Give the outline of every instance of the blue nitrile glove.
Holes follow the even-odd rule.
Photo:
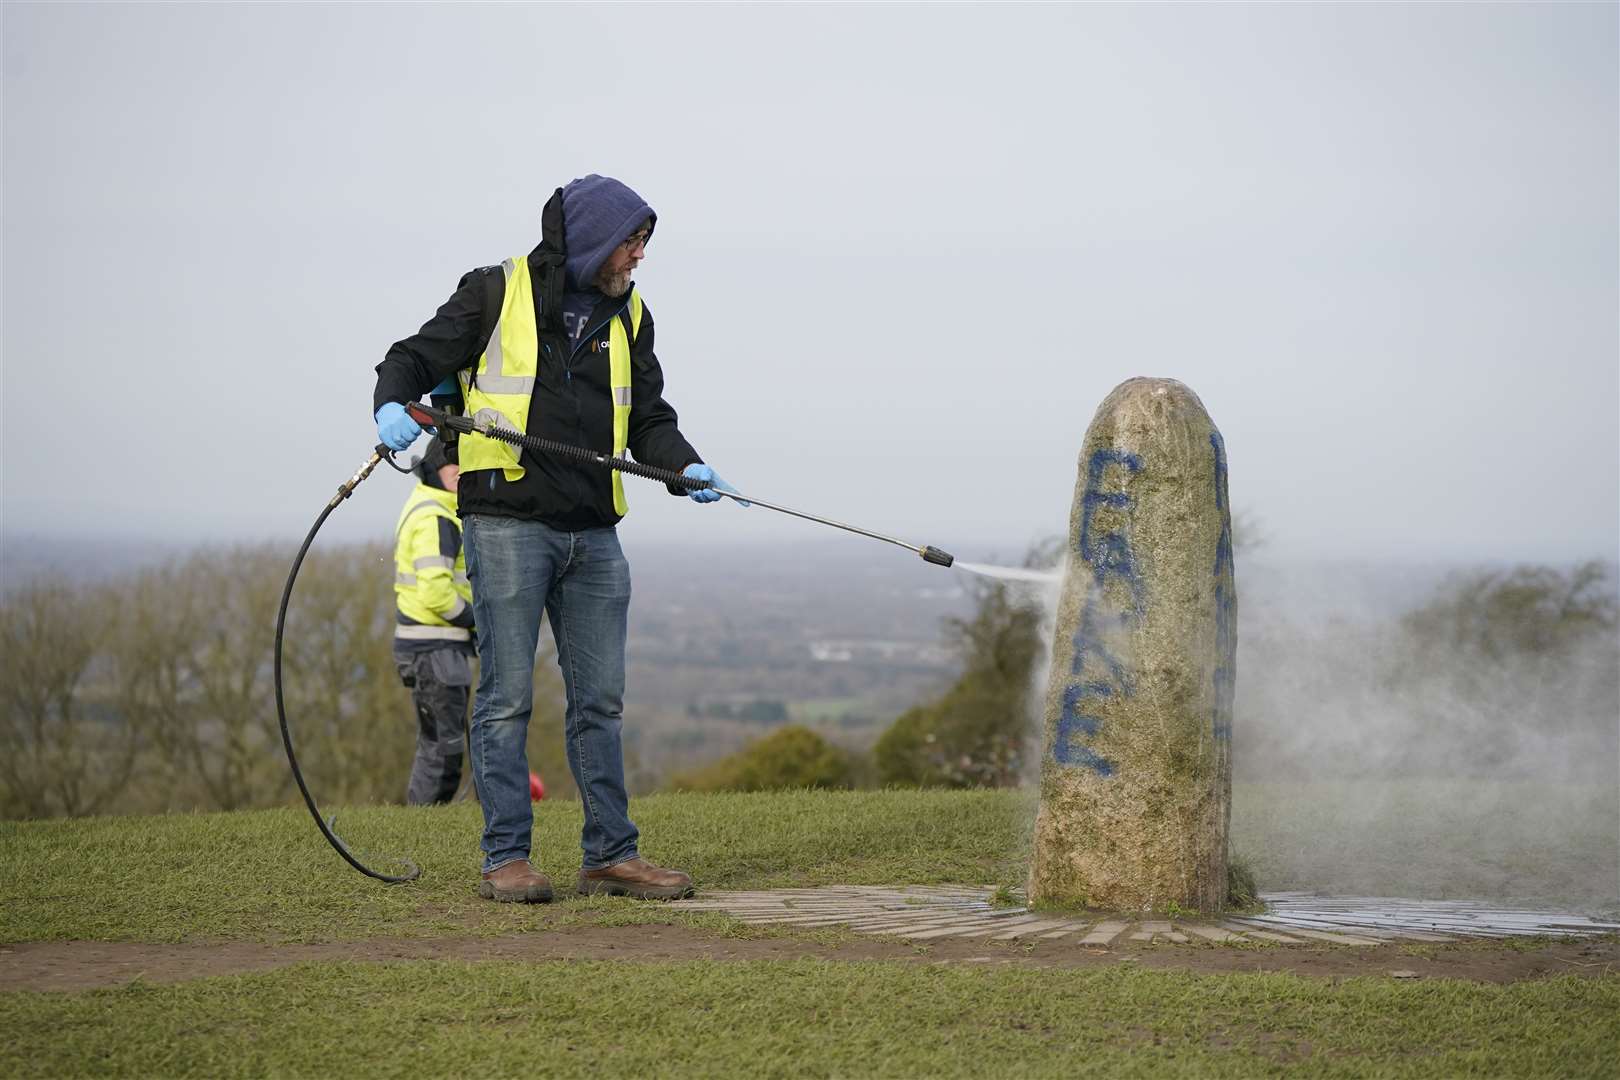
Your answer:
[[[693,479],[710,481],[715,487],[735,494],[737,489],[726,483],[708,464],[694,463],[684,469],[682,475]],[[719,501],[722,497],[716,490],[708,489],[688,491],[688,496],[696,502],[709,503]],[[740,499],[736,503],[745,507],[752,504]]]
[[[409,416],[403,405],[396,402],[389,402],[380,407],[375,415],[380,440],[393,451],[405,451],[422,432],[421,426]]]

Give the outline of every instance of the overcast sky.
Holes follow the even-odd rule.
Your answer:
[[[684,433],[742,491],[949,549],[1008,552],[1065,528],[1080,441],[1098,402],[1127,376],[1175,376],[1198,391],[1228,441],[1234,503],[1262,518],[1274,551],[1290,556],[1431,559],[1615,557],[1620,518],[1620,81],[1616,5],[1096,6],[87,6],[4,4],[4,531],[165,535],[181,541],[297,537],[376,441],[370,406],[374,364],[434,311],[465,270],[531,249],[547,194],[589,171],[619,176],[655,206],[660,226],[637,282],[657,318],[659,354]],[[632,479],[625,533],[639,544],[822,541],[814,526],[761,511],[699,506]],[[375,476],[333,520],[335,535],[389,537],[407,482]]]

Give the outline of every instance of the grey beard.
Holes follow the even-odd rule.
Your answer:
[[[632,273],[626,272],[619,274],[611,274],[605,269],[597,274],[595,283],[598,290],[608,297],[615,298],[622,296],[628,291],[632,280]]]

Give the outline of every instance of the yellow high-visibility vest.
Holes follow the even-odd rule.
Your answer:
[[[450,623],[471,605],[472,593],[466,567],[464,546],[452,559],[441,552],[438,520],[449,519],[460,531],[455,493],[419,482],[403,506],[396,529],[395,560],[396,564],[395,589],[397,610],[410,621],[396,624],[396,639],[470,641],[471,631]]]
[[[464,412],[483,428],[492,426],[519,433],[527,432],[527,419],[538,370],[539,340],[535,317],[531,277],[526,257],[514,257],[501,263],[506,282],[502,308],[487,345],[475,369],[459,372]],[[629,329],[617,315],[610,320],[609,371],[613,410],[613,455],[628,458],[628,427],[632,404],[631,377],[631,348],[639,332],[644,305],[634,287],[628,297]],[[519,480],[526,470],[521,466],[519,448],[503,441],[474,435],[459,440],[459,463],[463,471],[500,468],[508,482]],[[615,513],[622,516],[628,511],[620,472],[611,473]]]

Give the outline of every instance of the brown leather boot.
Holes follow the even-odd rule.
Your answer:
[[[505,864],[493,871],[483,873],[478,893],[481,897],[499,902],[544,903],[552,901],[553,891],[548,878],[532,869],[528,860],[517,860]]]
[[[582,895],[600,894],[621,895],[644,899],[677,899],[692,895],[694,891],[691,876],[681,871],[662,868],[637,856],[609,867],[593,870],[580,870],[577,891]]]

